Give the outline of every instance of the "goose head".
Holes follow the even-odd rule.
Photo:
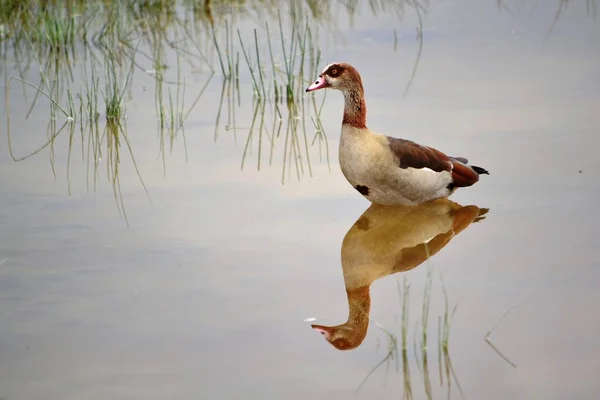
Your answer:
[[[368,322],[366,322],[357,326],[354,326],[348,322],[344,324],[336,326],[312,325],[311,326],[314,330],[318,332],[334,347],[339,350],[352,350],[358,347],[363,341],[367,334]]]
[[[362,343],[366,336],[369,324],[370,301],[370,291],[368,285],[363,287],[355,288],[347,291],[349,310],[348,320],[344,323],[336,326],[310,325],[315,331],[320,333],[332,346],[339,350],[351,350],[356,348]]]
[[[314,91],[325,88],[337,89],[343,92],[354,91],[359,90],[361,93],[363,89],[361,77],[356,69],[347,63],[332,63],[325,68],[319,76],[317,80],[306,89],[306,92]]]

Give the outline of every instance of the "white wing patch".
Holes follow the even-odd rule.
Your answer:
[[[420,169],[423,171],[426,171],[430,173],[437,174],[437,172],[429,168],[425,167]]]
[[[437,172],[429,168],[418,168],[418,169],[409,167],[405,171],[409,171],[411,175],[406,184],[417,188],[424,193],[438,192],[437,191],[445,188],[451,181],[451,174],[447,171]]]

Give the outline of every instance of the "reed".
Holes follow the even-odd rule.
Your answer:
[[[236,27],[237,20],[264,6],[259,2],[227,4],[222,8],[181,0],[104,2],[100,1],[67,0],[63,2],[21,1],[5,0],[0,7],[0,56],[14,58],[17,76],[6,80],[6,107],[10,114],[9,89],[20,85],[28,106],[26,120],[45,106],[48,111],[47,136],[42,145],[28,152],[24,158],[46,151],[55,172],[57,136],[65,135],[69,151],[65,159],[67,167],[67,191],[72,194],[74,186],[70,172],[78,158],[70,150],[78,147],[88,172],[86,182],[88,191],[95,190],[102,178],[97,169],[107,157],[106,142],[125,148],[125,123],[138,74],[152,77],[160,160],[166,175],[167,162],[177,140],[182,139],[187,161],[188,155],[184,124],[208,88],[216,69],[225,81],[215,113],[215,141],[222,129],[232,133],[234,142],[242,129],[247,134],[242,155],[242,166],[248,165],[248,156],[256,157],[256,169],[280,164],[282,184],[290,177],[313,176],[313,150],[321,162],[329,160],[327,139],[320,120],[323,103],[305,95],[303,89],[310,80],[322,58],[318,43],[317,20],[330,17],[330,6],[326,4],[292,2],[269,15],[272,22],[251,28]],[[248,78],[252,84],[253,107],[252,120],[240,121],[239,110],[246,106],[243,82]],[[10,151],[14,159],[24,159],[13,151],[11,125],[15,110],[6,123]],[[190,74],[204,77],[196,87],[184,70],[187,65]],[[120,168],[112,164],[109,181],[116,183],[114,175]],[[186,98],[190,89],[198,94],[188,102]],[[110,160],[117,162],[122,159],[116,156]],[[272,33],[272,23],[278,25]]]

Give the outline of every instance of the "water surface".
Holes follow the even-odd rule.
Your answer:
[[[589,2],[571,2],[553,25],[559,4],[513,1],[505,11],[492,1],[433,1],[418,13],[407,1],[402,13],[388,1],[384,10],[362,5],[352,12],[336,3],[315,17],[303,2],[281,8],[282,28],[289,39],[294,25],[301,33],[310,25],[314,59],[305,58],[301,75],[296,61],[294,90],[312,81],[318,70],[333,61],[346,61],[359,68],[365,85],[369,128],[394,136],[408,138],[469,160],[491,171],[476,186],[460,191],[432,217],[430,209],[380,218],[343,178],[336,159],[343,96],[329,91],[318,119],[309,94],[278,102],[283,126],[270,158],[275,108],[270,87],[262,137],[256,121],[247,150],[246,141],[258,101],[253,96],[253,80],[238,41],[237,28],[255,64],[254,29],[266,80],[272,78],[265,22],[270,31],[276,67],[285,70],[277,15],[260,2],[245,9],[215,7],[210,15],[199,16],[192,40],[173,24],[176,49],[139,43],[130,82],[128,58],[117,68],[119,85],[127,81],[123,125],[147,194],[124,141],[119,148],[119,185],[112,185],[107,135],[101,157],[87,151],[92,127],[84,127],[83,147],[78,121],[70,144],[68,126],[49,147],[22,162],[12,160],[5,131],[0,150],[0,397],[6,400],[130,398],[159,399],[278,398],[446,398],[449,388],[443,358],[441,378],[438,362],[438,318],[445,315],[444,289],[450,311],[458,305],[450,326],[448,350],[454,373],[450,386],[451,397],[471,399],[596,399],[600,394],[596,376],[600,363],[598,273],[599,167],[600,29]],[[17,58],[5,39],[3,110],[9,105],[10,125],[4,112],[0,124],[10,129],[11,148],[18,159],[48,141],[51,102],[41,95],[29,118],[25,118],[37,90],[9,78],[17,75],[39,87],[45,64],[32,57]],[[311,324],[334,327],[348,319],[348,261],[370,285],[370,322],[364,338],[354,350],[338,351],[311,328]],[[223,73],[210,31],[211,18],[222,53],[226,42],[233,43],[239,62],[239,104],[234,96],[235,124],[226,104],[215,130],[223,85]],[[166,115],[185,77],[184,112],[191,111],[171,144],[168,120],[161,135],[157,91],[162,90]],[[64,87],[81,94],[92,77],[84,46],[75,44],[71,79],[63,64],[58,74]],[[422,344],[423,293],[430,275],[433,279],[429,299],[428,374],[424,370]],[[431,253],[410,270],[397,264],[409,249],[428,239]],[[402,303],[405,281],[409,288],[406,361],[402,362]],[[490,210],[482,221],[458,220],[460,206]],[[419,49],[418,30],[422,30],[422,50],[412,85],[404,97]],[[97,75],[104,86],[106,65],[97,47],[92,47],[99,60]],[[506,361],[483,338],[505,311],[510,310],[489,337]],[[181,82],[159,88],[160,61],[167,65],[162,81]],[[102,95],[98,131],[103,134],[106,116]],[[286,134],[289,120],[307,123]],[[365,231],[353,245],[343,238]],[[158,33],[162,19],[147,19]],[[369,375],[391,350],[394,356]],[[187,8],[180,3],[176,11],[184,20]],[[310,118],[322,124],[326,142]],[[33,51],[23,41],[20,56]],[[57,111],[58,129],[67,118]],[[66,90],[58,103],[68,105]],[[318,107],[324,94],[315,94]]]

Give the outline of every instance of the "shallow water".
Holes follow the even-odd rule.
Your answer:
[[[322,55],[320,66],[341,60],[357,66],[365,84],[369,128],[394,136],[408,138],[469,160],[491,171],[473,187],[461,190],[451,199],[466,208],[444,202],[434,207],[384,212],[370,206],[342,177],[336,157],[343,97],[328,91],[320,119],[328,138],[328,165],[322,140],[309,147],[310,177],[302,133],[297,134],[304,174],[298,174],[293,161],[282,175],[286,142],[285,126],[274,147],[272,166],[268,158],[272,117],[268,117],[259,169],[257,136],[241,170],[246,137],[253,118],[252,81],[240,52],[240,106],[236,108],[237,136],[225,128],[228,110],[223,112],[215,141],[215,125],[223,82],[215,51],[208,57],[216,72],[185,121],[185,148],[181,131],[162,161],[155,98],[157,88],[151,64],[140,55],[127,100],[126,134],[148,194],[144,190],[124,142],[120,148],[120,198],[107,178],[108,150],[99,158],[96,190],[77,128],[72,147],[67,132],[56,137],[54,146],[18,163],[12,160],[4,133],[0,150],[0,398],[6,400],[32,399],[163,398],[401,398],[446,398],[449,388],[444,363],[441,374],[438,357],[438,318],[445,315],[444,290],[448,299],[448,314],[458,304],[451,323],[448,349],[453,371],[450,397],[474,399],[594,399],[600,395],[599,297],[596,290],[600,215],[596,203],[600,194],[599,167],[600,26],[580,1],[563,10],[550,33],[558,6],[549,2],[510,2],[511,13],[497,8],[496,1],[432,1],[423,17],[423,48],[414,81],[404,98],[418,49],[416,10],[406,5],[404,17],[363,7],[351,16],[341,7],[333,6],[330,17],[311,21]],[[28,119],[24,118],[35,91],[7,78],[20,75],[17,62],[8,51],[3,73],[9,102],[11,148],[18,158],[31,152],[48,140],[49,103],[42,97]],[[310,325],[341,325],[349,318],[347,292],[370,284],[370,322],[364,338],[354,350],[336,351]],[[252,44],[254,27],[259,31],[261,57],[268,57],[263,25],[267,19],[273,39],[278,36],[277,17],[233,12],[235,28]],[[198,56],[180,68],[187,81],[184,110],[188,110],[210,75]],[[429,301],[428,365],[424,369],[421,320],[429,273],[433,278]],[[70,84],[77,91],[86,80],[80,48]],[[166,49],[167,79],[177,80],[176,51]],[[23,78],[39,84],[39,67],[33,60]],[[405,281],[409,286],[408,323],[401,323]],[[489,209],[484,220],[471,224],[475,208]],[[489,338],[506,360],[483,339],[507,310]],[[406,361],[402,361],[402,325],[407,333]],[[315,133],[314,125],[307,123],[308,146]],[[210,48],[211,40],[195,41],[200,49]],[[306,107],[305,121],[316,115],[311,105]],[[393,357],[368,374],[386,358],[391,344]],[[280,104],[283,121],[288,120],[285,102]],[[215,21],[222,41],[225,29]],[[305,71],[306,85],[315,78]],[[365,300],[364,289],[354,297]],[[0,123],[8,126],[5,112]]]

